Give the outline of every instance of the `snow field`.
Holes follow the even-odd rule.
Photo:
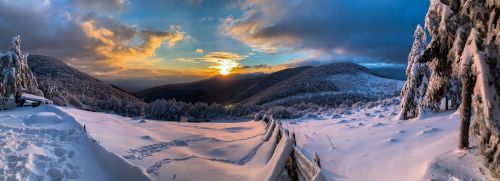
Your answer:
[[[284,168],[286,160],[293,148],[289,135],[282,136],[278,141],[276,136],[280,131],[280,127],[276,123],[266,131],[264,123],[259,121],[252,121],[232,123],[187,123],[156,121],[151,120],[143,121],[109,114],[89,112],[76,109],[59,108],[63,111],[74,117],[79,123],[86,126],[89,134],[103,146],[133,164],[143,167],[150,176],[158,180],[198,180],[204,178],[220,180],[274,180],[278,178]]]
[[[106,174],[100,169],[99,164],[95,161],[94,156],[84,133],[79,129],[64,116],[51,111],[55,111],[51,108],[43,106],[34,109],[30,108],[17,109],[12,111],[3,111],[0,115],[0,142],[1,148],[0,153],[0,180],[108,180]]]
[[[353,114],[344,114],[324,120],[303,119],[284,121],[284,127],[295,132],[297,143],[311,159],[312,153],[317,152],[321,159],[321,164],[329,180],[428,180],[432,178],[438,178],[438,180],[495,180],[488,176],[487,169],[483,168],[476,149],[469,151],[457,151],[458,139],[459,115],[452,112],[446,112],[425,115],[418,119],[402,121],[395,118],[399,108],[395,106],[386,107],[378,106],[370,109],[362,109],[345,111]]]

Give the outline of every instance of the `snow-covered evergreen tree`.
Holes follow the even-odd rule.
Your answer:
[[[427,88],[428,82],[428,76],[430,72],[426,64],[421,64],[419,61],[421,56],[424,52],[427,44],[426,39],[426,34],[422,26],[418,25],[415,31],[414,36],[414,42],[410,53],[408,59],[408,66],[406,72],[408,79],[401,93],[401,108],[400,119],[404,119],[413,118],[419,115],[422,110],[421,107],[421,103],[425,94]]]
[[[470,126],[472,122],[472,133],[483,157],[486,165],[494,176],[500,177],[500,100],[499,96],[500,90],[500,36],[500,1],[494,0],[432,0],[426,18],[426,27],[432,38],[418,61],[420,66],[427,65],[431,71],[423,102],[413,101],[419,97],[411,92],[412,84],[420,84],[420,80],[408,75],[408,84],[403,91],[402,119],[411,117],[416,110],[411,110],[419,106],[432,111],[436,111],[440,109],[443,100],[450,101],[450,108],[456,109],[460,104],[460,112],[462,121],[459,148],[469,148],[469,134]],[[420,104],[414,106],[415,102]]]
[[[1,72],[0,77],[0,97],[2,100],[2,110],[11,107],[6,105],[13,105],[13,103],[19,103],[21,96],[23,92],[32,93],[39,95],[41,94],[36,81],[28,65],[28,59],[27,61],[28,54],[21,52],[21,40],[19,36],[15,36],[11,42],[11,47],[7,54],[1,57],[0,58],[0,68]]]

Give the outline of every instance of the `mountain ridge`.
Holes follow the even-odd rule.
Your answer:
[[[371,70],[363,66],[354,63],[346,62],[335,63],[318,66],[305,66],[286,69],[269,74],[256,76],[249,76],[239,79],[233,77],[240,77],[243,75],[225,76],[216,76],[206,79],[189,83],[163,85],[134,93],[147,102],[151,102],[160,99],[175,99],[179,101],[192,102],[199,102],[231,104],[238,103],[263,104],[267,103],[273,100],[302,93],[306,93],[326,91],[334,91],[338,88],[328,79],[328,76],[336,74],[346,74],[365,73],[375,77],[383,77],[375,73],[371,72]],[[276,91],[280,86],[287,87],[281,91]],[[295,85],[288,88],[286,85]],[[308,84],[302,84],[302,82],[308,82]],[[365,99],[354,99],[360,101]],[[283,94],[277,97],[276,94]]]
[[[54,101],[55,104],[62,106],[72,106],[83,109],[95,111],[111,111],[127,115],[140,115],[144,110],[146,104],[135,96],[123,90],[104,83],[104,82],[72,67],[60,60],[49,56],[42,55],[30,54],[28,57],[28,64],[38,83],[38,87],[41,89],[45,97]]]

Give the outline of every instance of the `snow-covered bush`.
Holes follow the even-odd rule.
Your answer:
[[[297,114],[298,111],[293,108],[289,107],[277,106],[273,106],[275,107],[272,107],[266,111],[266,115],[271,115],[276,119],[291,119],[300,117],[302,115]]]
[[[265,112],[264,111],[260,111],[254,114],[254,121],[258,121],[262,120],[265,114]]]
[[[183,116],[191,118],[190,121],[204,121],[215,118],[238,117],[247,116],[260,111],[261,107],[256,105],[246,104],[239,104],[228,106],[224,106],[220,104],[215,103],[209,104],[201,102],[192,103],[188,103],[181,101],[176,101],[175,99],[165,100],[161,99],[153,102],[149,104],[146,110],[146,116],[149,118],[162,120],[177,121]]]

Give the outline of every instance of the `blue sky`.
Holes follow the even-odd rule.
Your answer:
[[[16,35],[21,35],[24,49],[30,53],[43,54],[59,58],[70,65],[105,81],[120,84],[124,82],[138,84],[140,88],[168,83],[186,82],[206,78],[217,74],[263,72],[267,73],[290,67],[306,65],[317,65],[341,61],[349,61],[372,66],[404,66],[413,40],[412,35],[417,24],[422,24],[429,4],[428,0],[348,0],[210,0],[73,0],[19,0],[17,1],[0,1],[0,41],[5,45],[0,49],[5,51],[11,38]]]

